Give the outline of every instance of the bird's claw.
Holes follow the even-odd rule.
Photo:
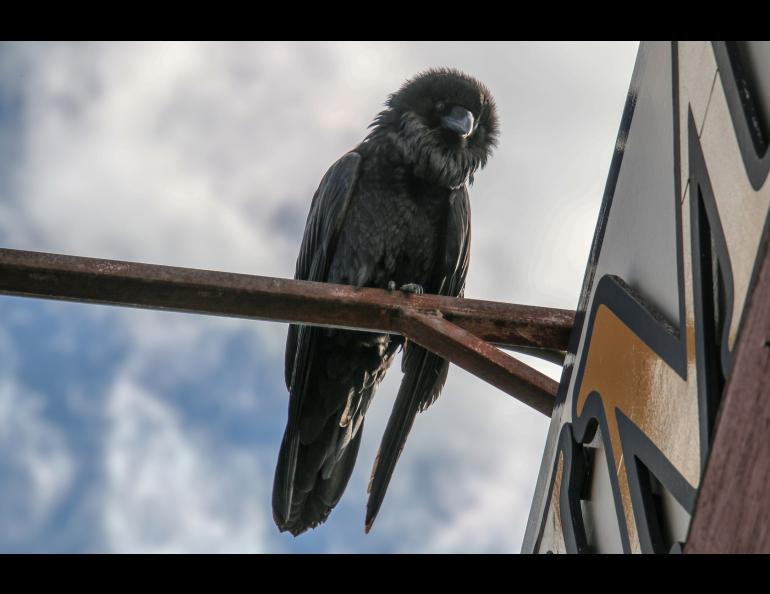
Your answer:
[[[422,286],[416,283],[409,283],[401,286],[400,289],[402,292],[415,294],[420,295],[424,293],[424,290]]]

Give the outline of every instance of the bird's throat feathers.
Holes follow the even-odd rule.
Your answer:
[[[479,168],[483,168],[489,156],[489,150],[475,146],[464,139],[455,139],[447,138],[443,131],[431,129],[422,122],[418,116],[412,113],[403,114],[395,125],[391,124],[388,117],[397,114],[382,112],[373,124],[373,129],[364,143],[379,145],[375,149],[393,151],[395,157],[410,169],[415,176],[446,188],[457,189],[467,183],[472,183],[474,175]]]

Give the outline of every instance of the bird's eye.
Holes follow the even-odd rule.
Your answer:
[[[444,102],[443,101],[439,101],[436,105],[436,109],[440,112],[442,112],[444,111],[446,106]]]

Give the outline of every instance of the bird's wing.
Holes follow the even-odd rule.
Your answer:
[[[361,157],[358,153],[350,152],[341,158],[327,171],[313,197],[298,258],[296,264],[295,279],[321,282],[325,281],[332,259],[334,247],[346,214],[357,178]],[[290,324],[288,333],[285,357],[285,377],[287,388],[291,390],[292,376],[299,349],[299,333],[304,326]],[[307,350],[307,345],[303,344],[303,349]]]
[[[325,174],[313,198],[296,266],[295,279],[322,282],[326,279],[337,239],[348,209],[358,175],[361,157],[358,153],[350,152],[337,161]],[[289,413],[285,436],[291,443],[283,444],[279,457],[276,477],[281,477],[274,486],[273,499],[274,509],[283,510],[283,518],[287,517],[291,500],[293,479],[296,467],[300,431],[298,426],[303,403],[316,333],[318,329],[308,326],[291,324],[288,331],[285,358],[285,380],[290,393]]]
[[[395,466],[418,411],[424,410],[437,398],[446,380],[449,364],[446,360],[410,342],[406,343],[402,360],[403,379],[374,464],[370,481],[366,520],[366,531],[370,529],[381,505]],[[451,193],[444,239],[443,257],[438,262],[435,282],[439,294],[449,296],[463,296],[469,260],[470,242],[470,207],[467,187]]]

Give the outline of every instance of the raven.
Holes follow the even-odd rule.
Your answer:
[[[296,266],[295,279],[459,296],[463,294],[469,258],[470,236],[470,207],[467,187],[477,170],[484,167],[499,137],[495,103],[488,89],[477,80],[455,69],[430,69],[405,82],[397,92],[390,95],[363,142],[330,167],[313,197]],[[350,478],[358,452],[366,411],[399,346],[403,346],[402,381],[371,475],[365,527],[368,532],[379,509],[397,461],[417,412],[426,409],[438,396],[446,379],[449,362],[400,337],[387,334],[289,325],[285,357],[285,381],[290,394],[288,420],[280,449],[273,489],[273,515],[279,529],[297,535],[324,522],[340,498]]]

